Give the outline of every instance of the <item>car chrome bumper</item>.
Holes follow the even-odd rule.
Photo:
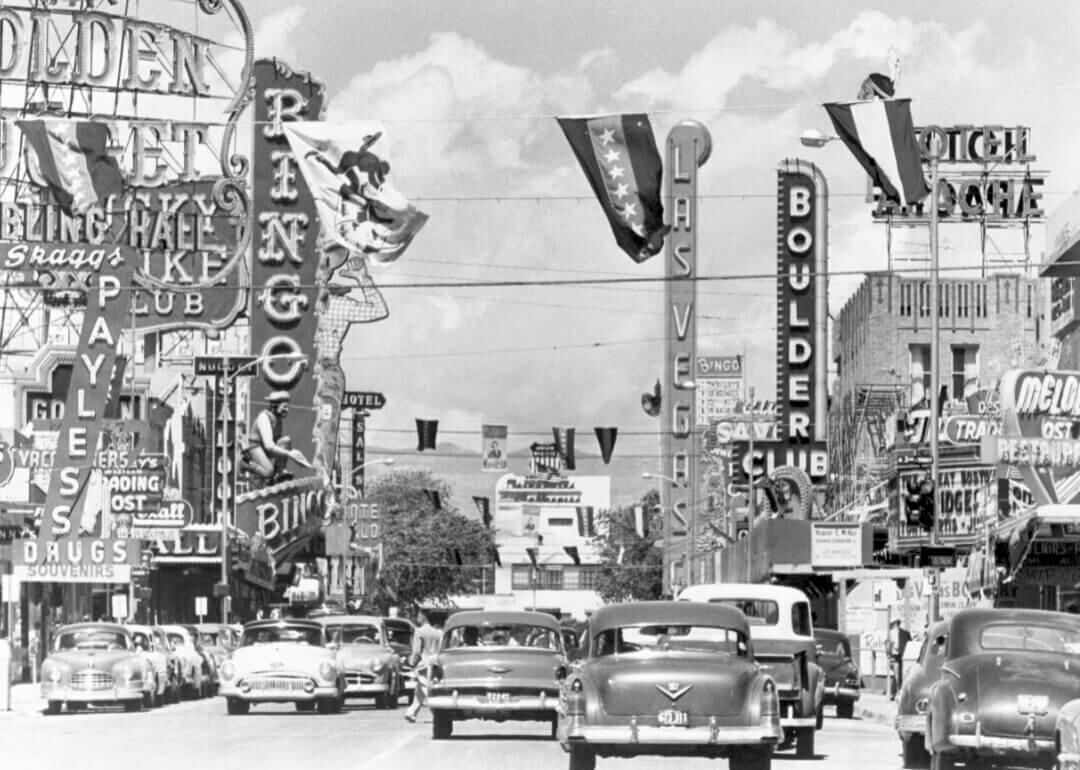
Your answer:
[[[256,689],[244,690],[233,685],[222,684],[219,689],[218,695],[250,702],[306,702],[329,698],[336,698],[340,695],[338,688],[334,685],[317,686],[310,692],[303,690],[268,690]]]
[[[838,684],[831,687],[826,687],[824,695],[826,702],[833,703],[839,700],[846,700],[857,701],[860,696],[860,688],[851,686],[842,686]]]
[[[1072,751],[1061,751],[1057,756],[1058,770],[1080,770],[1080,752]]]
[[[105,689],[82,689],[59,685],[43,684],[41,692],[43,699],[50,701],[70,701],[92,703],[110,703],[119,701],[141,699],[146,691],[141,682],[136,685],[125,687],[112,687]]]
[[[549,710],[555,712],[559,705],[559,698],[557,694],[533,696],[514,696],[512,700],[502,701],[488,701],[485,696],[472,694],[464,695],[453,692],[449,694],[428,695],[427,701],[430,709],[453,709],[484,713]]]
[[[816,717],[789,717],[780,719],[780,725],[783,727],[816,727],[817,721]]]
[[[582,717],[569,717],[565,729],[566,742],[571,744],[579,742],[601,744],[704,745],[753,745],[781,741],[783,731],[776,727],[722,727],[715,724],[692,727],[663,727],[648,725],[638,725],[634,719],[627,725],[594,725],[582,724]]]
[[[387,683],[374,682],[376,683],[367,683],[347,684],[345,690],[346,695],[362,694],[363,695],[372,695],[389,692],[391,686]]]
[[[1051,753],[1056,749],[1053,739],[1017,738],[983,735],[978,729],[974,735],[966,735],[950,734],[947,741],[954,747],[973,749],[977,751],[1023,754],[1027,755],[1039,753]]]
[[[907,714],[897,716],[895,722],[895,727],[898,732],[905,733],[915,733],[924,734],[926,730],[926,714]]]

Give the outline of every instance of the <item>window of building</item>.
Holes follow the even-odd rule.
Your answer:
[[[473,580],[473,593],[483,595],[495,594],[495,569],[494,565],[487,565],[479,568]]]
[[[554,518],[549,518],[547,523],[549,527],[560,527],[573,526],[575,522],[574,518],[570,518],[552,517]]]
[[[513,589],[528,589],[532,587],[532,580],[531,578],[533,569],[531,564],[514,564],[512,567],[512,572],[511,576]]]
[[[911,388],[911,402],[913,406],[920,403],[923,399],[928,397],[931,385],[931,367],[930,346],[923,344],[914,344],[909,346],[910,356],[910,363],[909,368]]]
[[[955,399],[963,399],[967,383],[977,381],[978,375],[978,346],[952,346],[952,355],[951,386],[950,398]]]

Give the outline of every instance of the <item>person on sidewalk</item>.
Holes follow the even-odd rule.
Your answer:
[[[412,646],[412,661],[415,667],[416,683],[414,699],[407,710],[404,718],[411,723],[415,722],[418,712],[427,702],[428,689],[430,684],[430,667],[441,647],[442,631],[431,624],[426,614],[422,612],[418,615],[419,627],[414,636]]]
[[[889,659],[890,669],[892,674],[889,694],[890,700],[894,700],[902,685],[904,652],[911,637],[910,632],[902,626],[901,618],[894,618],[890,623],[888,635],[886,642],[886,652]]]

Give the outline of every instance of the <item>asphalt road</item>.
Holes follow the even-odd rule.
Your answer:
[[[260,767],[331,770],[491,770],[567,768],[567,755],[548,736],[548,726],[535,723],[456,722],[453,739],[432,741],[430,714],[423,710],[416,725],[403,720],[404,706],[395,711],[377,711],[362,702],[349,702],[346,712],[337,716],[298,712],[290,705],[257,706],[246,716],[226,716],[223,698],[214,698],[133,714],[110,710],[48,716],[36,712],[0,718],[0,763],[9,768],[119,769],[139,767],[148,770]],[[772,767],[785,770],[816,770],[853,769],[898,770],[901,766],[898,741],[890,727],[869,721],[832,719],[830,715],[817,738],[817,759],[799,761],[791,751],[776,753]],[[598,759],[598,770],[712,770],[723,765],[704,759],[670,759],[642,757],[631,759]]]

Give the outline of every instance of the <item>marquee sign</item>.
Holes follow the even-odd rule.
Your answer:
[[[237,518],[236,525],[241,531],[262,539],[271,550],[276,550],[285,544],[308,532],[309,526],[317,531],[322,520],[326,491],[319,477],[304,477],[265,488],[237,494]]]

